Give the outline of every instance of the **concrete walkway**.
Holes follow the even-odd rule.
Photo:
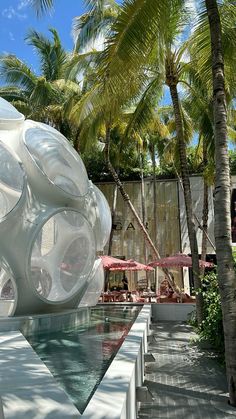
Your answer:
[[[152,337],[149,344],[149,350],[155,358],[155,362],[146,363],[145,370],[145,384],[153,395],[153,401],[142,403],[139,413],[139,419],[202,419],[228,419],[236,418],[236,410],[227,405],[227,384],[224,370],[209,351],[201,351],[191,344],[191,340],[194,336],[191,327],[183,323],[164,322],[152,325]]]

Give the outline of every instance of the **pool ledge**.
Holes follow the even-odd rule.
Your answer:
[[[136,388],[142,385],[144,377],[144,353],[147,352],[147,339],[151,315],[151,305],[144,305],[125,340],[103,378],[87,407],[82,415],[83,419],[136,419],[137,413]]]

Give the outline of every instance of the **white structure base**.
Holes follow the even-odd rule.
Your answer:
[[[152,304],[152,316],[153,322],[164,321],[187,321],[191,315],[191,313],[195,311],[196,307],[197,306],[193,303],[163,303],[159,304]]]

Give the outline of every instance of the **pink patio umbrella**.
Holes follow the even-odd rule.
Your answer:
[[[180,253],[175,254],[175,255],[155,260],[149,263],[149,266],[156,267],[158,266],[163,267],[169,268],[173,267],[192,267],[192,259],[190,256]],[[199,266],[202,267],[210,268],[215,266],[214,263],[201,260],[199,260]]]
[[[103,268],[106,270],[124,270],[131,267],[132,265],[133,267],[135,266],[134,262],[129,261],[116,258],[111,256],[104,255],[99,257],[102,259]]]
[[[127,270],[132,271],[139,271],[141,270],[150,271],[154,269],[150,266],[143,264],[132,259],[130,259],[125,261],[129,265],[125,266],[113,267],[108,270],[113,271],[123,271]]]
[[[99,257],[102,259],[103,266],[105,270],[114,271],[121,271],[130,270],[134,271],[143,270],[149,271],[153,269],[152,267],[138,262],[132,259],[126,260],[119,259],[111,256],[104,255]]]
[[[104,269],[108,271],[108,272],[121,271],[141,271],[139,270],[151,271],[154,269],[153,268],[147,265],[138,262],[131,259],[127,260],[123,260],[109,256],[99,256],[102,260],[103,265]]]

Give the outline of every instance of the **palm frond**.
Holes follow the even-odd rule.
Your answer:
[[[98,61],[100,56],[100,52],[96,50],[93,50],[83,54],[74,53],[68,61],[65,67],[65,77],[71,80],[75,81],[80,79],[80,77],[82,81],[83,78],[88,76],[88,72],[90,74],[95,71],[95,67]]]
[[[60,79],[53,81],[53,85],[55,86],[62,91],[67,95],[73,94],[80,95],[81,95],[81,90],[79,84],[74,82],[70,80]]]
[[[61,77],[64,69],[63,65],[64,66],[67,60],[67,55],[61,44],[57,31],[51,27],[50,31],[53,36],[53,41],[51,41],[46,37],[33,29],[29,30],[27,35],[25,39],[28,44],[34,47],[38,55],[40,60],[41,70],[43,74],[47,80],[55,80]]]
[[[104,125],[104,119],[102,114],[97,113],[97,114],[92,120],[88,118],[84,120],[81,126],[80,136],[80,140],[81,152],[86,151],[90,149],[95,145],[98,140],[99,136],[99,133],[102,129]]]
[[[127,67],[135,69],[146,62],[146,58],[151,52],[154,39],[159,33],[159,26],[163,27],[163,14],[166,13],[166,2],[158,2],[155,0],[150,0],[147,2],[144,0],[125,0],[122,7],[121,11],[112,27],[112,32],[113,34],[109,40],[104,56],[104,67],[111,73],[123,73]]]
[[[30,96],[30,100],[32,104],[33,103],[35,107],[42,107],[46,106],[53,101],[54,103],[56,102],[60,103],[60,93],[59,95],[57,89],[54,89],[53,85],[45,80],[45,78],[41,77],[42,78],[38,78],[36,85]]]
[[[126,132],[126,136],[130,135],[131,130],[140,131],[148,124],[153,117],[154,113],[154,109],[158,102],[160,98],[163,84],[159,77],[158,77],[153,80],[151,80],[140,99],[138,105],[133,113],[127,126]]]
[[[0,76],[5,82],[10,84],[14,84],[25,89],[29,91],[29,92],[33,90],[37,81],[37,77],[36,76],[27,65],[20,60],[14,55],[2,55],[0,58]]]
[[[185,142],[188,143],[191,141],[193,134],[193,126],[191,118],[189,114],[183,106],[181,106],[182,119],[183,123],[184,135]]]
[[[0,97],[1,97],[10,102],[17,101],[21,101],[26,102],[28,99],[28,94],[27,90],[26,92],[19,88],[19,87],[12,85],[14,86],[8,85],[10,86],[4,86],[0,87]]]
[[[224,53],[225,71],[225,86],[228,99],[235,95],[235,85],[236,79],[235,74],[236,58],[234,53],[236,46],[236,36],[235,27],[236,13],[235,6],[229,2],[223,2],[218,5],[221,20],[222,36],[222,45]],[[199,18],[189,43],[189,48],[192,60],[197,68],[202,80],[204,80],[205,87],[208,91],[212,91],[211,46],[208,19],[206,10],[202,6],[202,12],[199,14]]]
[[[90,50],[96,47],[94,45],[100,38],[100,43],[104,41],[109,35],[111,26],[117,16],[119,10],[119,6],[117,4],[114,0],[100,0],[98,1],[85,1],[87,8],[87,12],[84,14],[73,19],[72,32],[75,44],[75,51],[80,52],[84,52],[84,49]]]
[[[42,15],[43,14],[47,11],[51,9],[52,9],[54,2],[53,0],[30,0],[30,2],[32,6],[35,10],[38,16]]]
[[[101,84],[95,84],[92,89],[82,96],[81,100],[77,103],[75,105],[72,109],[70,114],[70,118],[77,126],[81,125],[83,121],[90,117],[90,122],[92,123],[94,117],[102,111],[104,104],[103,99],[102,101],[103,96],[101,94]]]

